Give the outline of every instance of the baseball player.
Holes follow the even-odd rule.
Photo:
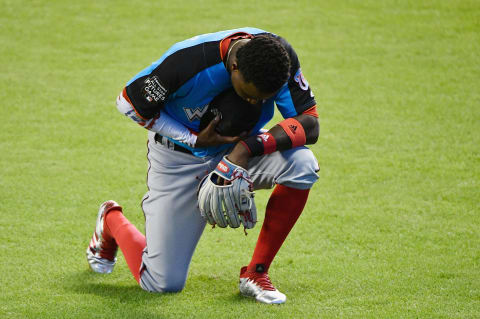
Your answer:
[[[224,186],[241,180],[251,189],[273,189],[267,205],[264,220],[251,261],[241,269],[239,289],[242,295],[253,297],[260,302],[271,304],[285,303],[287,297],[274,287],[268,275],[270,265],[304,208],[310,189],[318,178],[318,164],[312,152],[303,145],[316,143],[319,132],[318,117],[313,93],[302,74],[297,54],[285,39],[263,30],[249,27],[201,35],[175,44],[158,60],[132,78],[117,98],[117,107],[119,111],[148,130],[148,160],[147,191],[141,203],[145,218],[145,236],[123,216],[121,206],[113,201],[106,201],[100,206],[95,230],[87,250],[87,259],[94,272],[111,273],[116,262],[116,253],[119,246],[133,275],[143,289],[153,292],[178,292],[184,288],[191,259],[207,221],[221,226],[222,220],[214,219],[198,206],[205,207],[202,196],[197,194],[200,181],[208,174],[219,173],[224,179]],[[223,121],[218,115],[203,128],[201,124],[213,102],[232,106],[241,112],[251,106],[258,110],[255,121],[245,132],[231,136],[219,134],[217,128]],[[256,221],[253,199],[244,210],[241,221],[246,228],[253,227]],[[275,105],[284,119],[268,131],[262,129],[273,117]],[[228,176],[220,174],[230,171],[236,173]],[[216,205],[212,202],[208,202],[207,209]]]

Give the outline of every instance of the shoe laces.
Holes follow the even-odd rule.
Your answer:
[[[259,286],[264,290],[276,291],[274,290],[276,290],[271,281],[267,273],[266,272],[260,273],[256,272],[254,273],[250,273],[248,277]]]

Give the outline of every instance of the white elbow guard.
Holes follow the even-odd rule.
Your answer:
[[[194,147],[197,139],[197,136],[194,134],[187,128],[183,125],[171,117],[165,112],[161,109],[160,115],[155,121],[151,127],[150,130],[171,138],[180,142],[186,144],[191,147]]]
[[[171,117],[161,109],[159,116],[153,118],[148,120],[141,117],[135,110],[129,101],[125,98],[121,92],[117,98],[116,104],[119,111],[120,112],[145,128],[160,134],[160,135],[172,138],[191,147],[194,147],[197,139],[197,136],[189,131],[189,129]]]

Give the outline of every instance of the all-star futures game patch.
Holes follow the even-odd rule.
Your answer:
[[[160,82],[159,78],[156,76],[150,76],[152,77],[147,77],[144,81],[145,85],[142,89],[143,94],[145,98],[148,102],[157,102],[162,101],[163,103],[168,95],[168,91]]]

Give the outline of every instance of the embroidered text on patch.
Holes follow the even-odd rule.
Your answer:
[[[150,76],[152,77],[147,77],[144,81],[145,85],[142,90],[143,90],[144,96],[146,100],[150,102],[154,102],[165,101],[168,91],[160,82],[158,76]]]

